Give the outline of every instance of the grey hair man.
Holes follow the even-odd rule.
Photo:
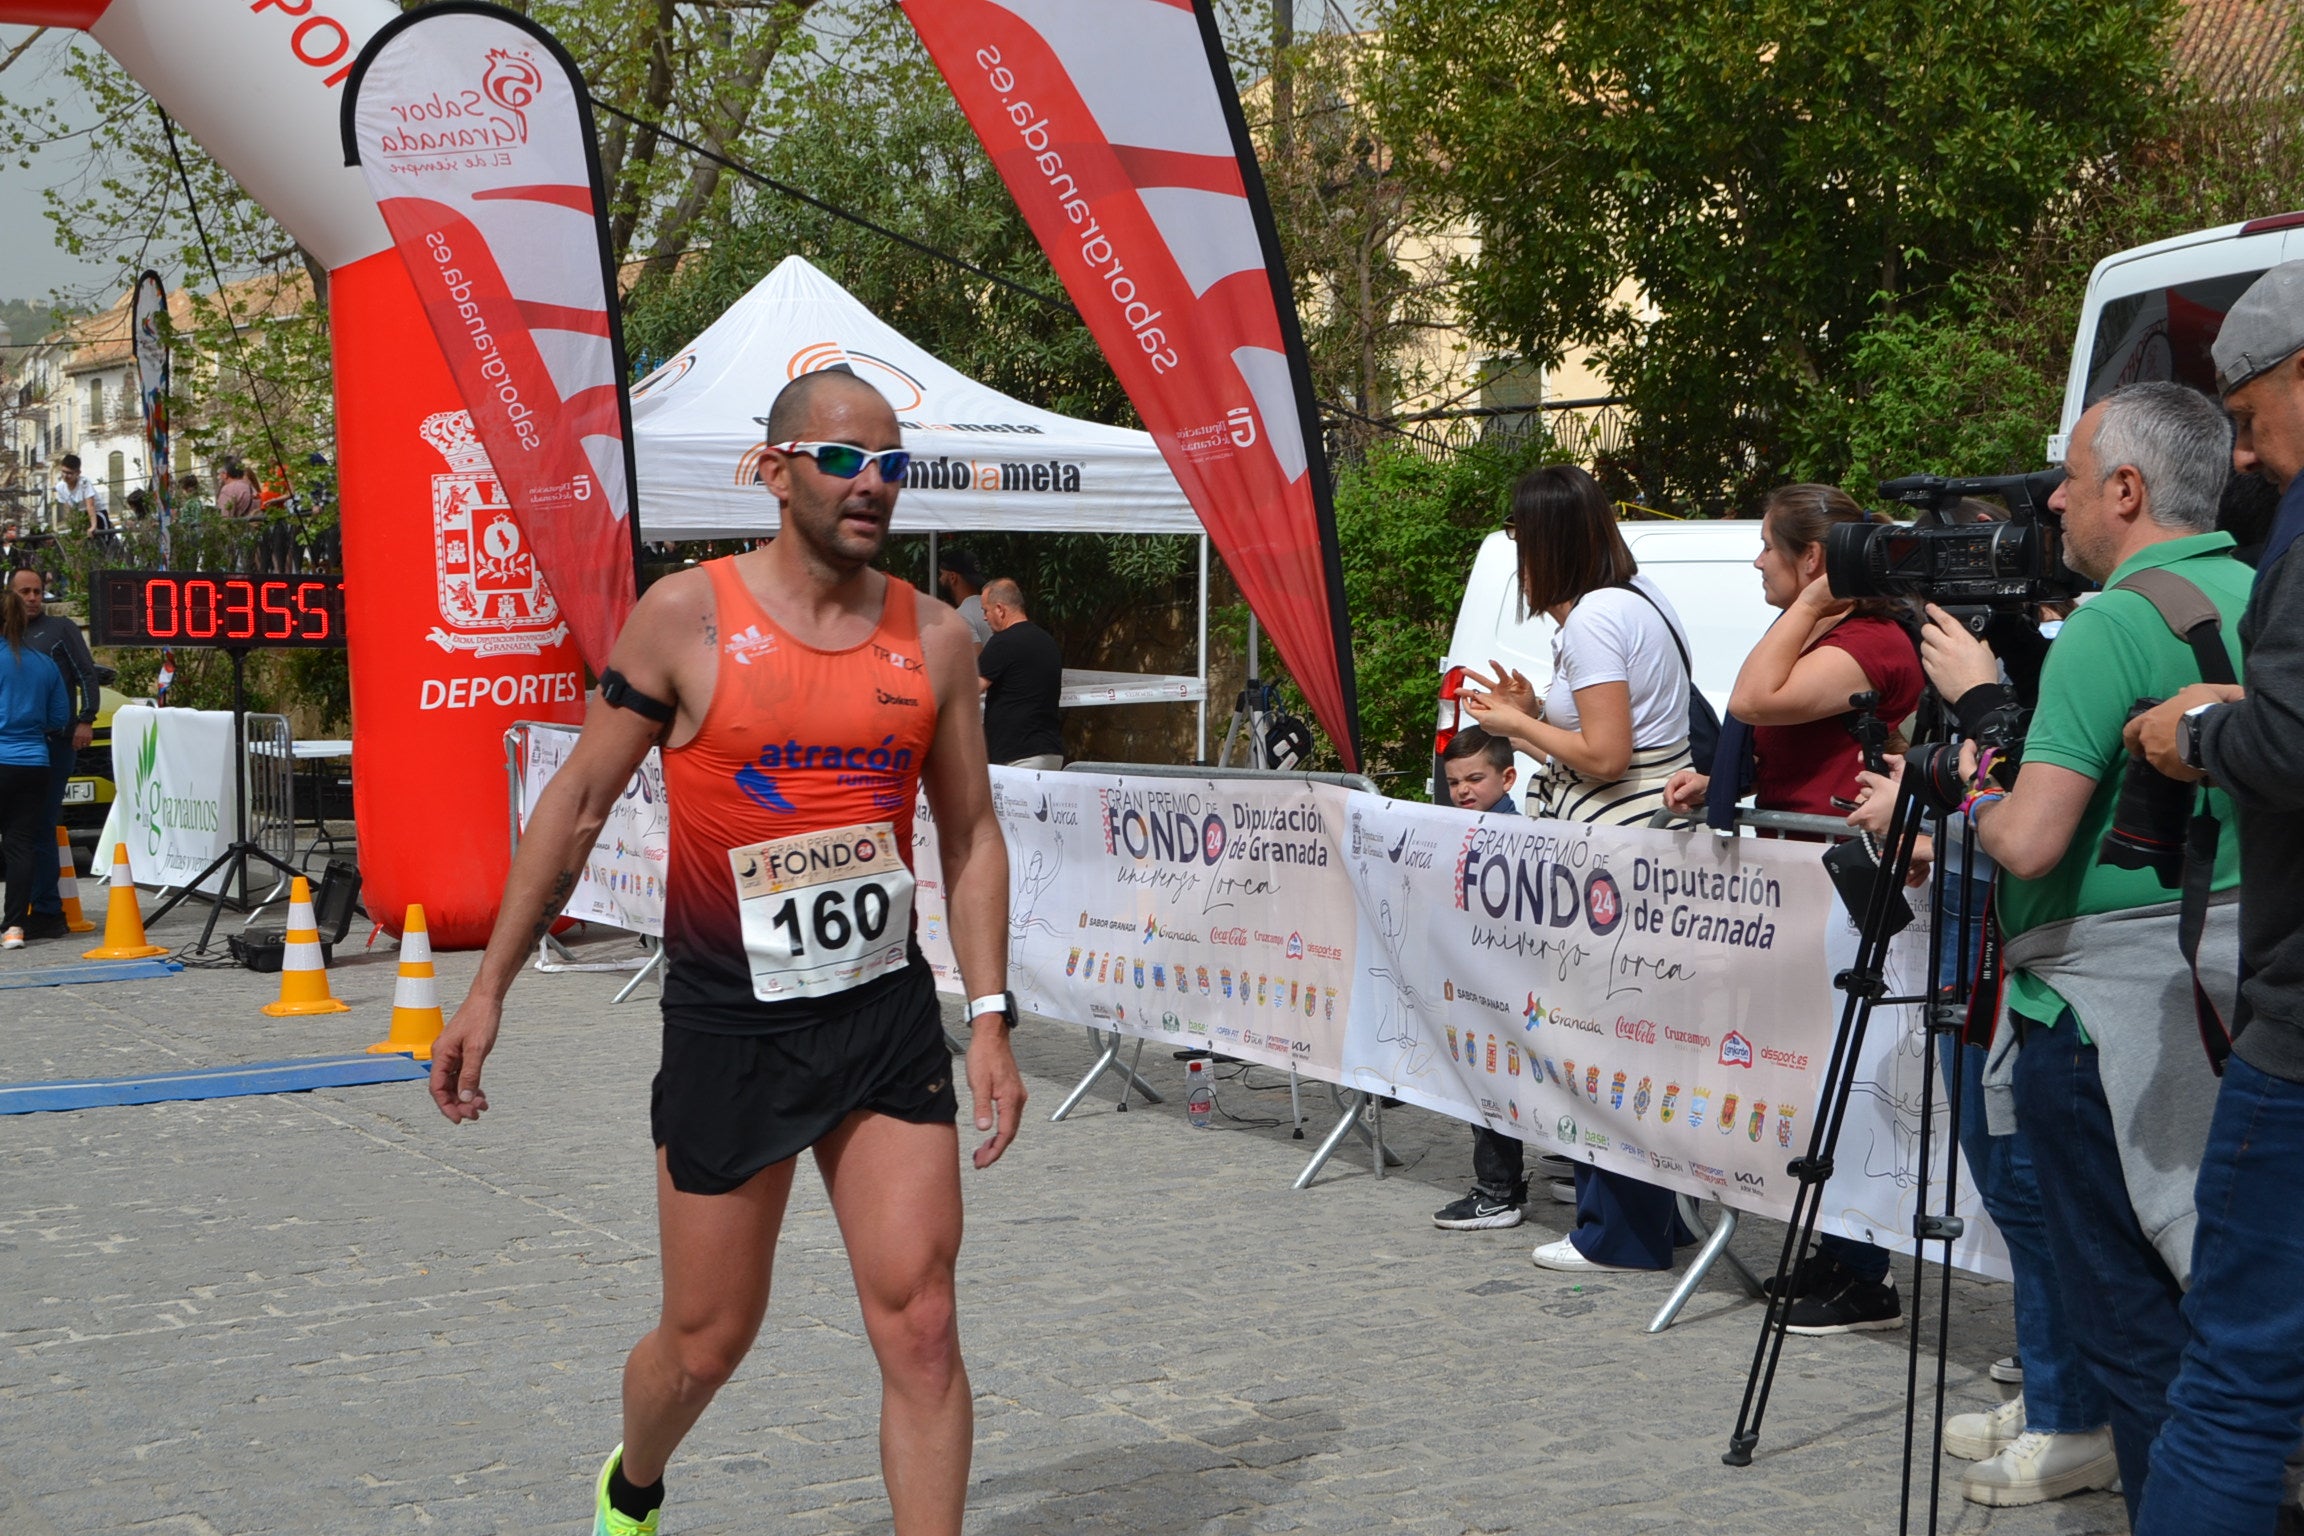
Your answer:
[[[2119,799],[2125,723],[2137,700],[2162,698],[2201,678],[2195,653],[2133,582],[2187,584],[2214,606],[2233,667],[2251,575],[2213,524],[2231,459],[2231,427],[2215,401],[2173,383],[2134,384],[2093,405],[2077,424],[2053,508],[2063,519],[2065,562],[2106,589],[2076,610],[2049,649],[2018,772],[1979,780],[1973,812],[1976,841],[2002,867],[1995,896],[2007,980],[1986,1091],[1995,1120],[2020,1122],[2036,1166],[2058,1287],[2080,1354],[2106,1388],[2113,1450],[2132,1517],[2145,1493],[2152,1441],[2166,1417],[2185,1332],[2179,1311],[2193,1251],[2195,1179],[2214,1106],[2214,1079],[2200,1052],[2192,989],[2177,959],[2179,902],[2151,868],[2126,869],[2100,856]],[[1934,607],[1923,637],[1923,666],[1963,721],[1982,721],[2007,701],[1990,652]],[[2078,1462],[2086,1436],[2046,1436],[2072,1445],[2043,1448],[2030,1433],[2005,1452],[2037,1491],[2109,1486],[2110,1466]],[[2200,960],[2211,994],[2228,999],[2237,981],[2238,913],[2229,898],[2210,903]],[[2230,892],[2239,882],[2236,840],[2226,837],[2212,867],[2212,890]],[[2228,823],[2231,802],[2211,793],[2208,810]]]
[[[2211,352],[2235,430],[2234,469],[2258,472],[2284,491],[2239,634],[2246,661],[2245,686],[2195,684],[2129,726],[2128,744],[2171,778],[2208,780],[2237,805],[2241,870],[2240,923],[2243,986],[2196,1191],[2198,1222],[2181,1369],[2169,1391],[2170,1414],[2151,1450],[2151,1478],[2135,1528],[2140,1535],[2270,1531],[2283,1501],[2283,1462],[2295,1448],[2304,1395],[2304,1232],[2292,1216],[2304,1187],[2304,560],[2293,548],[2304,527],[2304,261],[2266,272],[2229,311]]]

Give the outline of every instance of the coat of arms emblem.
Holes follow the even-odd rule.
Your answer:
[[[438,603],[444,627],[434,627],[427,638],[448,652],[470,651],[480,656],[522,653],[535,654],[565,638],[568,631],[467,411],[431,414],[418,431],[445,459],[449,471],[431,477]]]

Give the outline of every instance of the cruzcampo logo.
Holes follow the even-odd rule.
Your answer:
[[[162,790],[156,775],[159,740],[157,718],[147,722],[137,750],[137,785],[131,804],[136,816],[144,822],[148,857],[158,858],[161,844],[161,810]]]

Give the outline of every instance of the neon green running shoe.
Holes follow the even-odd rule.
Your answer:
[[[643,1520],[635,1520],[614,1509],[609,1500],[608,1491],[611,1472],[619,1465],[623,1448],[620,1443],[604,1462],[596,1482],[596,1510],[592,1536],[658,1536],[660,1509],[653,1511]]]

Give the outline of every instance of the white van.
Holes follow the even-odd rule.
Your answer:
[[[1762,548],[1759,520],[1628,521],[1619,525],[1640,570],[1661,588],[1680,619],[1691,652],[1694,683],[1723,716],[1737,672],[1748,652],[1778,615],[1764,600],[1761,576],[1752,564]],[[1472,569],[1442,669],[1464,664],[1486,673],[1492,659],[1525,673],[1541,695],[1551,680],[1554,625],[1548,617],[1522,615],[1515,544],[1501,529],[1486,536]],[[1535,764],[1524,756],[1519,760],[1520,784],[1527,785]]]
[[[2216,395],[2210,349],[2228,309],[2264,271],[2284,261],[2304,258],[2304,212],[2294,212],[2190,233],[2117,253],[2096,264],[2089,280],[2078,325],[2059,428],[2046,442],[2049,461],[2062,463],[2069,434],[2083,411],[2114,389],[2132,382],[2173,380]]]

